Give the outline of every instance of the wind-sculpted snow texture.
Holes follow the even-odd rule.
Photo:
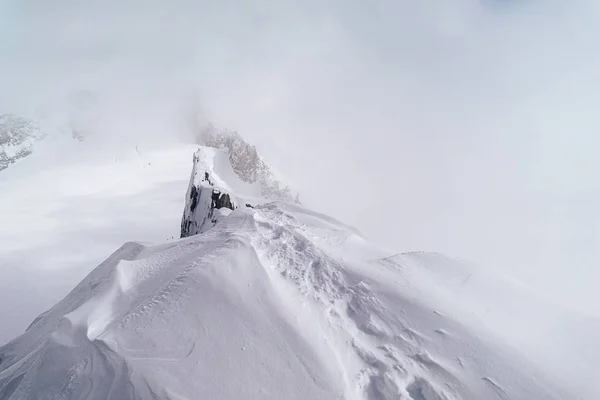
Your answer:
[[[480,309],[504,307],[477,287],[484,279],[462,264],[437,255],[422,253],[392,255],[370,244],[353,228],[290,202],[272,202],[230,210],[208,226],[200,224],[202,233],[158,246],[127,243],[93,271],[63,300],[35,320],[24,334],[0,349],[0,399],[38,400],[53,399],[169,400],[182,399],[346,399],[351,400],[580,399],[564,382],[550,375],[502,340],[503,331],[491,332]],[[235,180],[219,151],[203,148],[196,154],[194,171],[200,171],[200,163],[209,176],[191,177],[241,199],[251,188]],[[509,282],[498,280],[498,291],[528,298]],[[469,296],[477,292],[483,306],[468,308]],[[466,295],[456,287],[470,287]]]

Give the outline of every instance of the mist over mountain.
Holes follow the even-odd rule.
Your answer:
[[[418,1],[282,1],[268,5],[252,0],[230,2],[117,0],[55,1],[7,0],[0,5],[0,305],[0,398],[37,398],[46,386],[53,395],[74,398],[93,392],[97,397],[192,398],[207,387],[206,397],[239,397],[246,387],[257,398],[289,396],[281,387],[297,388],[298,398],[405,399],[538,398],[599,398],[597,380],[600,256],[600,212],[599,147],[600,57],[598,49],[600,3],[592,0],[498,1],[494,0]],[[219,309],[231,314],[234,321],[224,321]]]
[[[303,195],[303,202],[360,227],[367,235],[388,246],[412,250],[428,249],[463,256],[507,273],[579,310],[599,316],[596,288],[600,221],[597,208],[600,190],[596,177],[599,118],[592,104],[598,103],[600,60],[597,54],[598,3],[592,0],[500,1],[461,0],[442,5],[433,2],[383,1],[374,6],[357,2],[282,1],[268,7],[249,0],[232,4],[179,0],[168,5],[138,0],[125,3],[110,0],[47,4],[9,0],[0,5],[3,61],[0,66],[0,111],[47,122],[51,129],[101,136],[103,141],[189,141],[189,109],[200,104],[207,121],[243,134]],[[355,181],[367,181],[380,196],[369,197],[357,208],[319,201],[322,197],[353,196]],[[403,205],[387,211],[386,218],[394,226],[411,226],[411,230],[393,232],[369,211],[385,209],[390,203]],[[373,169],[381,176],[373,180]]]

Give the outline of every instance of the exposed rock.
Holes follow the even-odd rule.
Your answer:
[[[295,198],[290,188],[278,180],[268,163],[263,160],[258,153],[255,147],[244,140],[237,132],[223,129],[219,129],[209,124],[199,132],[197,139],[199,144],[210,147],[227,150],[232,168],[238,177],[243,181],[247,183],[258,183],[261,189],[261,193],[262,197],[273,200],[277,200],[294,201],[299,202],[299,196]]]
[[[11,164],[31,154],[34,143],[42,137],[39,128],[34,123],[27,119],[15,115],[5,114],[0,116],[0,171],[6,168]]]
[[[197,152],[194,156],[194,164],[186,199],[186,203],[181,224],[181,237],[186,237],[202,233],[215,226],[218,222],[220,217],[226,215],[231,211],[237,208],[235,200],[231,194],[227,193],[224,189],[215,187],[209,172],[202,169],[200,160],[201,154]]]

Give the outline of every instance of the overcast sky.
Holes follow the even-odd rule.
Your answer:
[[[181,129],[191,97],[199,100],[206,115],[217,124],[241,131],[301,192],[305,204],[353,224],[376,241],[396,251],[429,250],[466,258],[510,273],[550,294],[570,294],[568,302],[600,314],[600,299],[594,287],[600,277],[600,157],[600,50],[600,3],[592,0],[519,0],[257,1],[77,1],[5,0],[0,3],[0,112],[13,112],[60,120],[77,112],[78,93],[89,90],[104,106],[102,122],[106,134],[182,138]]]

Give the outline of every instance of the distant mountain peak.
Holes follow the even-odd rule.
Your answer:
[[[186,201],[181,224],[181,238],[202,233],[216,225],[220,218],[225,216],[238,207],[238,200],[230,193],[226,190],[216,186],[209,170],[203,162],[203,152],[199,151],[194,154],[193,163],[193,167],[188,190],[186,196]]]
[[[210,123],[198,132],[197,139],[198,143],[204,146],[225,150],[227,151],[230,163],[233,170],[242,181],[253,184],[256,183],[260,186],[262,197],[273,200],[277,200],[294,201],[299,202],[299,195],[293,192],[289,186],[278,179],[270,166],[259,154],[255,146],[248,142],[236,131],[218,128]]]
[[[31,154],[35,142],[42,138],[43,136],[38,125],[26,118],[12,114],[4,114],[0,116],[0,171],[6,168],[17,161]]]

